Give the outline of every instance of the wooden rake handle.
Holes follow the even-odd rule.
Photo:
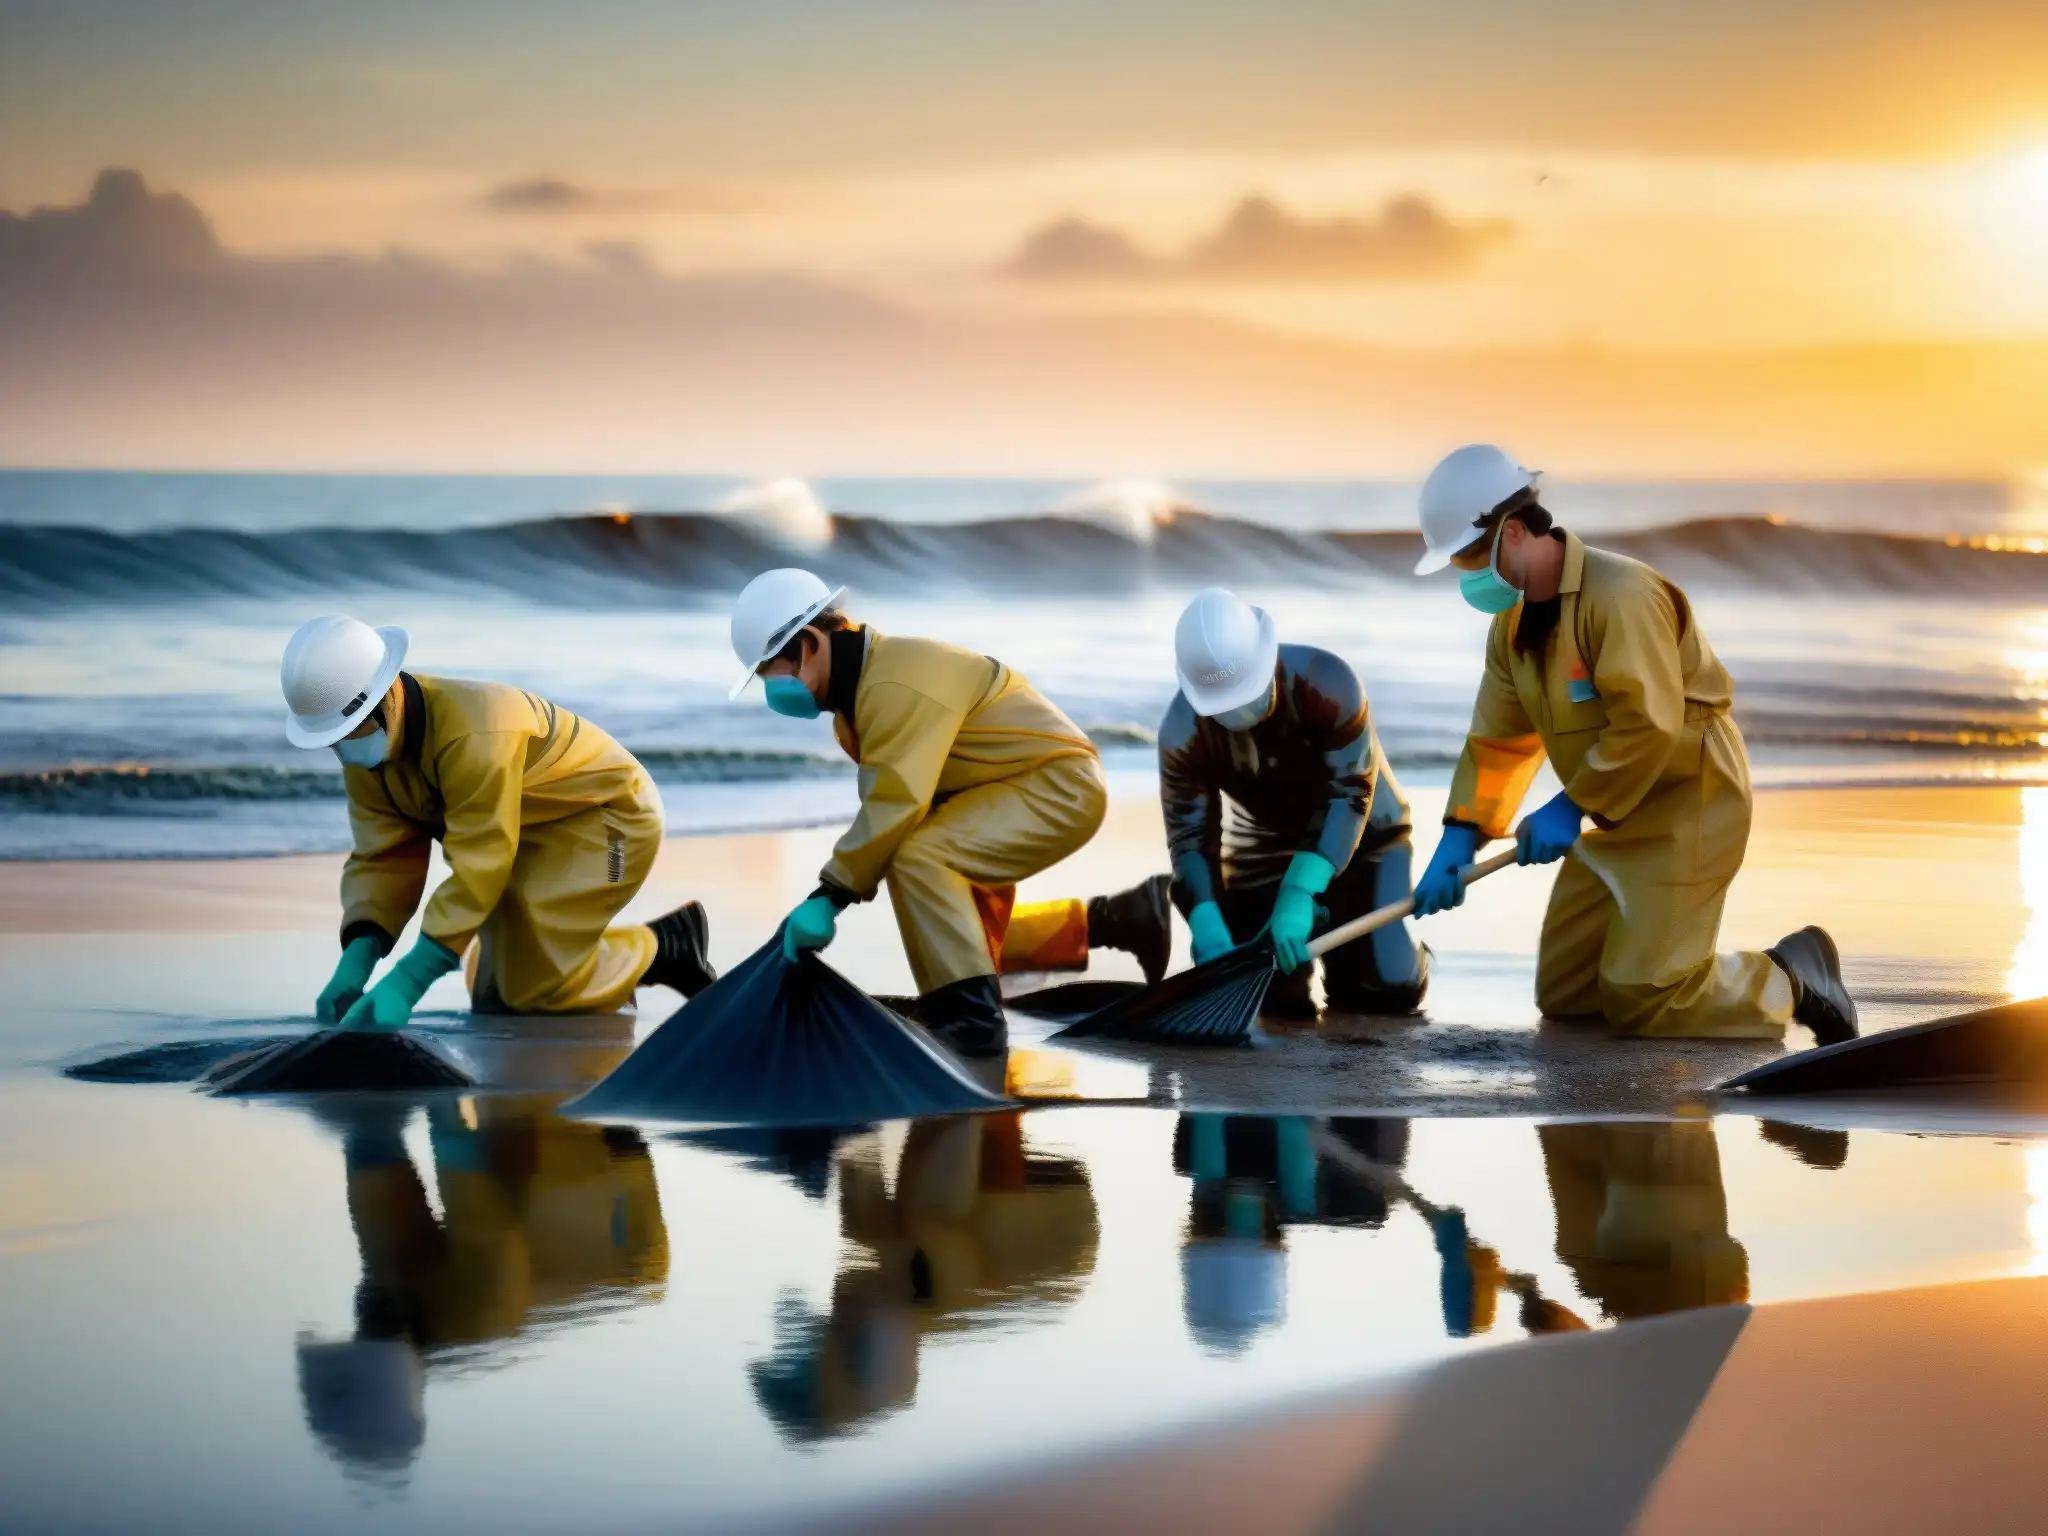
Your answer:
[[[1412,896],[1354,919],[1315,938],[1306,946],[1310,957],[1319,957],[1336,948],[1372,933],[1413,913],[1415,904]],[[1511,845],[1493,856],[1465,868],[1462,876],[1466,886],[1517,862],[1517,848]]]

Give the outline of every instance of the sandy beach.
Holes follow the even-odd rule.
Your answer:
[[[84,1510],[103,1529],[154,1521],[161,1489],[183,1527],[237,1525],[254,1509],[298,1529],[438,1528],[451,1519],[512,1529],[636,1527],[681,1508],[704,1526],[807,1521],[843,1508],[890,1509],[949,1487],[1432,1371],[1501,1342],[1672,1311],[2039,1273],[2048,1166],[2012,1126],[1950,1117],[1933,1138],[1881,1117],[1821,1126],[1690,1108],[1700,1091],[1766,1048],[1627,1044],[1535,1026],[1528,977],[1546,879],[1508,872],[1427,933],[1439,963],[1426,1021],[1332,1020],[1257,1052],[1074,1051],[1037,1046],[1020,1020],[1012,1086],[1057,1101],[1017,1114],[803,1135],[592,1126],[553,1112],[670,1011],[652,994],[638,1019],[471,1020],[452,984],[430,996],[422,1024],[485,1078],[475,1094],[233,1103],[175,1085],[75,1082],[55,1069],[119,1047],[299,1030],[332,948],[333,858],[0,866],[0,962],[10,980],[0,1101],[0,1347],[36,1375],[35,1407],[0,1396],[0,1473],[30,1520]],[[1816,916],[1838,932],[1871,1026],[1926,1017],[2028,985],[2048,960],[2041,868],[2048,804],[2039,790],[1767,793],[1727,936],[1753,944]],[[711,905],[719,961],[737,959],[805,889],[832,834],[827,830],[670,840],[636,912],[696,894]],[[1157,867],[1153,807],[1123,799],[1097,843],[1035,885],[1045,892],[1111,888]],[[1264,1239],[1219,1238],[1188,1168],[1199,1125],[1221,1128],[1233,1195],[1266,1211]],[[885,908],[855,914],[831,959],[877,990],[904,980]],[[193,1480],[233,1445],[236,1475]]]
[[[2048,790],[1988,788],[1788,790],[1761,795],[1749,858],[1728,910],[1723,946],[1761,946],[1811,920],[1836,934],[1870,1030],[2048,988],[2048,878]],[[1666,1109],[1774,1051],[1772,1047],[1730,1043],[1617,1043],[1582,1029],[1539,1028],[1530,997],[1531,963],[1549,881],[1546,871],[1509,870],[1476,888],[1466,908],[1417,926],[1438,956],[1425,1021],[1393,1022],[1327,1016],[1319,1030],[1287,1032],[1277,1050],[1253,1055],[1115,1050],[1108,1055],[1159,1064],[1142,1091],[1162,1102],[1353,1112],[1631,1112]],[[63,1062],[102,1046],[199,1032],[224,1019],[302,1020],[332,950],[337,856],[247,860],[0,864],[0,929],[36,1059]],[[628,916],[652,915],[694,896],[710,908],[715,961],[728,966],[749,953],[811,886],[835,833],[817,830],[671,838]],[[1024,895],[1090,894],[1130,884],[1163,865],[1156,808],[1130,795],[1115,801],[1105,831],[1081,853],[1026,885]],[[830,961],[873,992],[902,992],[910,981],[886,901],[849,913]],[[437,1027],[459,1028],[464,995],[453,977],[427,995]],[[651,991],[641,999],[641,1033],[670,1012],[670,994]],[[1425,790],[1414,797],[1426,849],[1442,798]],[[1090,974],[1135,976],[1127,956],[1108,954]],[[1119,1098],[1132,1092],[1127,1072],[1114,1077]]]

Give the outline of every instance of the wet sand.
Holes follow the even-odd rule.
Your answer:
[[[1272,1028],[1276,1044],[1256,1053],[1097,1046],[1064,1079],[1084,1094],[1193,1106],[1333,1113],[1632,1113],[1668,1111],[1779,1049],[1766,1043],[1618,1042],[1593,1029],[1540,1025],[1529,996],[1548,876],[1545,871],[1508,870],[1475,889],[1465,909],[1416,926],[1437,956],[1425,1018],[1401,1022],[1328,1015],[1319,1028]],[[1820,921],[1838,937],[1868,1031],[2048,989],[2048,790],[1950,788],[1763,793],[1748,864],[1729,902],[1723,946],[1761,946],[1807,921]],[[197,1033],[222,1020],[302,1021],[332,959],[338,856],[254,860],[0,865],[0,943],[20,1002],[32,996],[36,1018],[11,1044],[40,1062],[69,1061],[98,1046]],[[818,830],[670,839],[629,916],[652,916],[691,896],[709,906],[715,960],[729,966],[751,950],[810,888],[835,832]],[[1117,890],[1162,865],[1156,808],[1139,798],[1117,799],[1103,834],[1083,852],[1025,886],[1024,897]],[[910,982],[886,900],[850,912],[829,959],[874,992],[902,992]],[[462,991],[451,977],[422,1006],[434,1027],[461,1032]],[[642,998],[641,1032],[665,1018],[675,1000],[658,991]],[[1416,794],[1417,823],[1428,829],[1441,813],[1441,794]],[[1134,978],[1128,957],[1105,954],[1090,974]],[[1015,1035],[1026,1046],[1050,1030],[1019,1016]],[[1787,1046],[1810,1043],[1796,1027]]]
[[[422,1024],[483,1074],[480,1093],[224,1102],[179,1086],[75,1082],[55,1069],[113,1048],[296,1030],[332,960],[334,858],[209,863],[0,866],[0,1360],[32,1390],[0,1393],[0,1528],[637,1530],[815,1523],[1197,1427],[1432,1371],[1503,1342],[1683,1311],[2039,1273],[2048,1260],[2048,1161],[2028,1130],[1947,1109],[1920,1125],[1897,1112],[1654,1117],[1758,1053],[1756,1047],[1632,1046],[1537,1027],[1527,995],[1546,878],[1512,871],[1477,889],[1468,910],[1424,927],[1439,964],[1427,1022],[1337,1020],[1254,1053],[1016,1050],[1011,1085],[1034,1096],[1132,1100],[833,1134],[691,1133],[564,1121],[553,1105],[607,1070],[670,1010],[656,994],[638,1019],[472,1020],[452,980],[431,995]],[[2035,986],[2048,955],[2048,797],[2036,790],[1765,795],[1751,861],[1728,916],[1731,941],[1758,944],[1815,917],[1839,934],[1871,1023],[1902,1022]],[[737,960],[810,885],[831,831],[670,841],[636,913],[705,898],[721,963]],[[1105,837],[1027,894],[1113,889],[1158,867],[1155,811],[1119,801]],[[832,961],[878,992],[907,982],[885,903],[850,917]],[[1222,1151],[1206,1175],[1194,1143],[1207,1127]]]

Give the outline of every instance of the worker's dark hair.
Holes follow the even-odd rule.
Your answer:
[[[1552,514],[1539,503],[1534,486],[1512,496],[1478,523],[1476,536],[1460,550],[1460,554],[1492,539],[1503,523],[1510,520],[1520,522],[1531,536],[1540,537],[1552,534],[1555,526]]]
[[[805,629],[815,630],[827,636],[851,628],[851,622],[845,614],[835,609],[827,609],[815,616],[793,634],[789,640],[770,660],[795,663],[801,660],[801,640]]]

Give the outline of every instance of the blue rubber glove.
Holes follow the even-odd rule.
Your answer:
[[[1517,830],[1517,863],[1524,866],[1554,862],[1565,857],[1577,840],[1585,813],[1562,791],[1522,821]]]
[[[458,966],[460,958],[441,944],[423,935],[391,968],[379,982],[353,1004],[341,1020],[341,1028],[391,1032],[405,1028],[417,1003],[435,980]]]
[[[1236,947],[1236,942],[1217,903],[1213,901],[1204,901],[1197,904],[1188,915],[1193,960],[1198,965],[1217,958]]]
[[[1284,973],[1292,973],[1310,961],[1307,947],[1316,916],[1315,898],[1327,888],[1336,871],[1329,861],[1312,851],[1296,853],[1284,877],[1267,927],[1278,965]]]
[[[362,935],[346,945],[330,979],[316,1000],[316,1020],[323,1024],[333,1025],[348,1011],[362,994],[382,952],[382,948],[376,939]]]
[[[838,908],[832,900],[822,895],[814,895],[803,902],[791,912],[784,925],[783,949],[786,960],[794,964],[802,952],[821,950],[830,944],[836,936],[836,920]]]
[[[1463,824],[1449,824],[1444,827],[1428,865],[1414,889],[1415,915],[1419,917],[1453,909],[1461,904],[1465,896],[1463,871],[1473,863],[1480,845],[1478,830]]]
[[[1440,1299],[1446,1332],[1454,1339],[1471,1336],[1478,1301],[1476,1278],[1472,1270],[1468,1226],[1462,1210],[1450,1209],[1435,1212],[1428,1217],[1440,1263]]]

